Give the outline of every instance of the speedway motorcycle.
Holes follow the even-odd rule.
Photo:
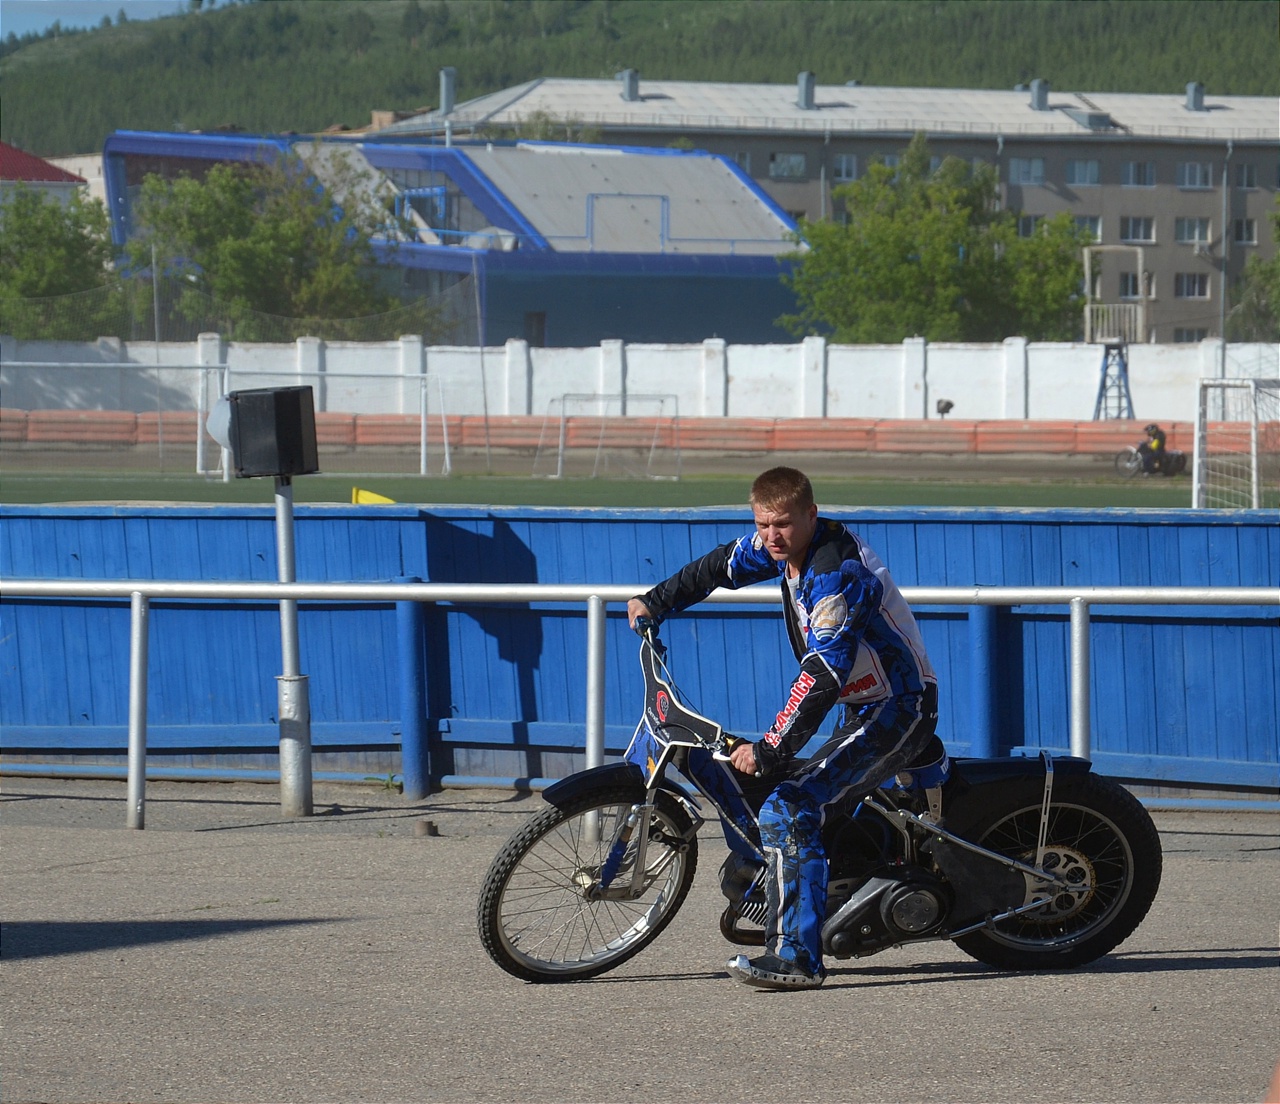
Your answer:
[[[937,737],[921,757],[875,792],[828,814],[823,835],[829,866],[828,906],[821,939],[828,959],[864,958],[890,947],[931,940],[951,940],[965,953],[993,967],[1022,971],[1080,966],[1109,952],[1135,931],[1156,897],[1163,863],[1159,837],[1147,811],[1127,790],[1092,773],[1090,761],[1073,757],[950,759]],[[761,946],[766,908],[757,812],[782,775],[759,780],[740,774],[727,761],[737,739],[688,705],[676,687],[655,624],[640,622],[640,658],[644,679],[644,710],[622,762],[584,770],[544,790],[545,805],[499,850],[484,879],[478,903],[479,936],[491,959],[506,972],[530,982],[569,982],[601,975],[638,954],[671,923],[693,884],[706,808],[719,819],[729,851],[719,873],[726,904],[719,927],[729,943]]]

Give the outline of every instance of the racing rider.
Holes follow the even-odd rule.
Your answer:
[[[759,820],[766,881],[765,952],[752,960],[741,954],[729,961],[729,974],[749,985],[777,989],[815,987],[824,981],[821,940],[827,893],[827,865],[821,838],[824,810],[835,802],[868,794],[919,754],[934,734],[937,720],[937,683],[914,617],[879,557],[844,525],[819,516],[809,478],[795,469],[779,466],[761,474],[752,485],[750,499],[756,531],[705,554],[627,605],[630,624],[645,616],[659,621],[704,599],[717,587],[737,588],[770,579],[781,580],[786,628],[800,667],[781,711],[761,740],[734,745],[729,761],[741,773],[779,779],[763,804]],[[795,760],[837,702],[845,707],[832,736],[802,762]]]

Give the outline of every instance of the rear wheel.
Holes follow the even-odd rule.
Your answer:
[[[1067,884],[1056,890],[1028,876],[1023,905],[1044,897],[1042,906],[955,940],[958,946],[971,956],[990,965],[1009,969],[1063,968],[1083,965],[1111,951],[1133,932],[1149,910],[1160,884],[1162,855],[1158,834],[1148,813],[1130,792],[1093,774],[1061,780],[1053,790],[1044,858],[1045,869],[1063,876]],[[1042,784],[1022,781],[973,816],[953,826],[958,833],[988,849],[1034,864],[1040,827]]]
[[[481,890],[478,908],[479,937],[491,958],[508,973],[532,982],[572,981],[596,976],[628,960],[651,942],[668,925],[686,897],[695,875],[697,851],[690,818],[673,797],[660,792],[656,795],[640,879],[634,878],[639,836],[628,842],[617,875],[602,892],[599,877],[613,844],[638,798],[633,789],[615,788],[587,793],[542,811],[510,839],[492,863]]]

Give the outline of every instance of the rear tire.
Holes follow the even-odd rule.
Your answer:
[[[697,843],[688,814],[670,794],[656,793],[645,860],[646,872],[640,894],[634,898],[624,891],[630,882],[637,841],[632,840],[610,893],[593,899],[591,892],[618,829],[640,797],[633,788],[613,787],[582,794],[540,812],[507,842],[492,863],[482,887],[477,912],[480,940],[493,961],[510,974],[531,982],[575,981],[597,976],[628,960],[653,941],[672,920],[690,890],[696,869]]]
[[[1061,893],[1043,907],[955,939],[956,945],[975,959],[1001,969],[1067,968],[1083,965],[1113,950],[1138,927],[1156,896],[1161,877],[1162,853],[1158,833],[1147,811],[1126,789],[1091,774],[1059,780],[1054,786],[1046,845],[1046,864],[1066,873],[1080,889]],[[969,817],[948,826],[967,839],[1024,862],[1034,862],[1041,814],[1042,782],[1030,779],[1020,781]],[[1028,877],[1026,900],[1015,904],[1029,903],[1042,884]]]

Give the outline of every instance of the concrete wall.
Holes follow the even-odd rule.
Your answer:
[[[795,344],[733,345],[717,338],[694,344],[630,344],[611,340],[589,348],[534,348],[516,339],[498,347],[428,347],[413,335],[382,343],[327,343],[311,337],[280,345],[226,343],[212,333],[191,344],[22,342],[0,337],[0,383],[4,407],[22,409],[203,410],[220,389],[312,384],[319,410],[358,413],[417,413],[423,374],[428,377],[428,406],[450,414],[543,415],[565,394],[675,395],[683,417],[813,417],[933,419],[939,399],[951,400],[953,418],[968,420],[1041,419],[1089,421],[1095,409],[1103,358],[1101,346],[1066,343],[1032,344],[1015,337],[998,344],[931,344],[914,337],[899,345],[843,346],[812,337]],[[1201,377],[1280,377],[1276,346],[1228,345],[1225,351],[1215,339],[1197,344],[1129,346],[1128,373],[1135,416],[1144,420],[1194,420],[1197,382]]]

